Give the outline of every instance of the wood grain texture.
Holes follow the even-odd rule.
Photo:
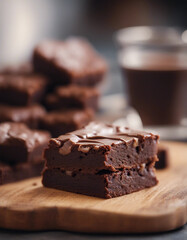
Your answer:
[[[170,151],[170,167],[166,170],[157,171],[159,182],[157,186],[134,193],[124,196],[112,199],[101,199],[67,192],[44,188],[42,187],[40,178],[36,178],[12,184],[5,185],[0,187],[0,227],[9,229],[32,230],[60,229],[74,231],[88,232],[119,233],[158,232],[171,230],[179,227],[183,225],[187,222],[187,144],[181,143],[169,143],[163,143],[168,146]]]

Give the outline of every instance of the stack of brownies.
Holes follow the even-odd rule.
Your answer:
[[[49,130],[53,137],[57,137],[62,134],[81,128],[91,121],[98,106],[99,93],[96,85],[101,82],[105,74],[107,67],[105,60],[93,49],[87,41],[81,38],[70,38],[63,42],[57,41],[50,41],[41,43],[35,48],[33,58],[33,63],[35,71],[41,73],[46,76],[49,80],[48,94],[45,100],[45,105],[49,113],[40,121],[40,128]]]
[[[157,181],[154,170],[154,165],[157,160],[157,150],[158,136],[150,133],[135,131],[128,128],[115,126],[101,123],[95,123],[93,122],[84,128],[50,140],[48,148],[45,151],[44,155],[46,162],[46,166],[43,172],[43,185],[47,187],[104,198],[109,198],[116,197],[156,185],[158,181]]]
[[[24,123],[31,128],[38,128],[39,122],[41,118],[43,118],[46,112],[44,108],[39,104],[44,96],[45,91],[47,84],[47,80],[43,76],[33,73],[31,67],[28,65],[23,65],[18,67],[13,68],[3,69],[0,73],[0,123],[8,121],[9,122],[20,122]]]
[[[38,128],[40,119],[46,114],[45,110],[40,104],[45,92],[47,81],[44,77],[33,73],[30,65],[26,64],[17,67],[7,68],[2,70],[0,74],[0,184],[3,184],[24,179],[30,177],[39,176],[43,167],[43,157],[42,155],[43,149],[47,144],[50,137],[49,132],[33,130],[30,128]]]
[[[76,130],[86,125],[93,117],[94,113],[98,107],[98,102],[99,94],[96,85],[102,81],[107,68],[105,60],[99,56],[86,40],[79,38],[70,38],[63,42],[52,41],[40,43],[34,50],[33,59],[32,64],[24,64],[19,66],[15,66],[0,70],[0,184],[6,183],[34,176],[39,175],[42,169],[43,164],[42,153],[48,142],[50,137],[50,133],[55,137],[70,131]]]
[[[82,128],[92,120],[95,112],[98,108],[99,91],[97,85],[102,82],[107,69],[106,61],[95,51],[87,41],[81,38],[70,38],[65,41],[60,42],[54,41],[50,41],[41,43],[34,49],[32,65],[25,64],[4,69],[0,71],[0,123],[8,121],[13,122],[23,122],[31,128],[38,129],[36,128],[47,130],[51,133],[53,137],[57,137],[58,135]]]

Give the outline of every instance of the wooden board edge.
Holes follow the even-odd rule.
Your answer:
[[[186,206],[181,206],[175,211],[163,215],[152,217],[154,216],[141,216],[125,215],[116,213],[108,213],[100,211],[92,210],[86,210],[81,209],[65,208],[60,208],[55,207],[47,209],[42,207],[39,212],[34,210],[26,211],[13,210],[5,208],[0,208],[0,227],[2,228],[14,230],[35,231],[48,230],[61,230],[77,232],[92,233],[150,233],[155,232],[155,233],[173,230],[183,226],[187,223],[187,217]]]

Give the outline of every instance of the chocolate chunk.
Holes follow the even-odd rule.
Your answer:
[[[16,106],[25,106],[33,104],[33,103],[41,101],[42,98],[44,94],[47,83],[47,81],[44,77],[37,75],[26,75],[28,76],[22,75],[6,75],[0,74],[0,102],[6,104],[8,104]]]
[[[5,105],[0,104],[0,123],[5,122],[15,122],[24,123],[31,128],[38,128],[39,121],[46,113],[45,109],[42,106],[38,105],[33,105],[25,107],[20,107]]]
[[[97,53],[87,41],[81,38],[70,38],[65,41],[47,41],[40,44],[35,48],[33,58],[33,62],[35,70],[42,73],[51,78],[52,81],[61,84],[61,85],[66,84],[74,83],[79,85],[92,86],[102,81],[104,75],[106,71],[107,67],[105,60]]]
[[[24,162],[41,162],[43,158],[42,153],[43,153],[43,149],[47,146],[50,136],[51,135],[47,132],[43,131],[32,130],[28,128],[25,124],[19,123],[1,123],[0,126],[0,157],[1,161],[7,164],[14,164]]]
[[[49,131],[53,137],[57,137],[62,134],[79,129],[86,125],[87,124],[92,120],[93,116],[93,111],[92,111],[88,109],[86,110],[74,110],[58,111],[50,112],[45,115],[40,121],[40,127],[41,129],[45,129]]]
[[[98,103],[99,93],[97,89],[95,88],[72,85],[68,85],[70,86],[63,87],[61,86],[56,88],[54,93],[53,94],[49,94],[46,99],[46,104],[48,109],[51,110],[73,109],[83,109],[90,108],[94,110],[98,110]]]

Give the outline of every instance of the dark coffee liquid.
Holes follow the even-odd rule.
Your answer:
[[[178,124],[182,118],[187,115],[187,69],[185,65],[185,55],[177,56],[170,54],[146,53],[146,55],[135,57],[133,61],[132,58],[128,61],[128,57],[126,56],[123,58],[122,65],[123,70],[127,84],[129,92],[129,104],[135,108],[139,113],[142,119],[144,125],[153,125]]]

